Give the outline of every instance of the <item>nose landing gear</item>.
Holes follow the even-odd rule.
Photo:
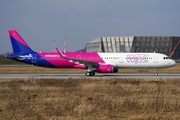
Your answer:
[[[158,74],[156,68],[154,68],[154,76],[158,76]]]

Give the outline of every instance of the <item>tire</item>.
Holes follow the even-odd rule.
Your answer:
[[[86,76],[90,76],[90,72],[86,72],[85,74]]]
[[[95,72],[90,72],[90,76],[94,76],[95,74]]]
[[[154,76],[158,76],[158,73],[155,73]]]

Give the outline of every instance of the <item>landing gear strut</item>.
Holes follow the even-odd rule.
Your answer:
[[[158,76],[158,74],[156,70],[156,68],[154,68],[154,76]]]
[[[95,72],[93,71],[89,72],[86,72],[85,75],[88,76],[94,76],[95,74]]]

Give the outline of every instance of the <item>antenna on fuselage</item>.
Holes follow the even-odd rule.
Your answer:
[[[66,38],[64,38],[64,54],[66,51]]]
[[[56,46],[55,43],[56,45],[56,40],[54,40],[54,52],[56,52]]]

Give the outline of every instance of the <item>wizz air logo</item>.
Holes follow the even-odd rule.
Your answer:
[[[149,55],[143,54],[129,54],[126,56],[127,62],[131,63],[129,62],[137,64],[138,63],[147,63],[148,61]]]
[[[33,56],[30,54],[28,55],[24,55],[25,58],[31,58]]]

